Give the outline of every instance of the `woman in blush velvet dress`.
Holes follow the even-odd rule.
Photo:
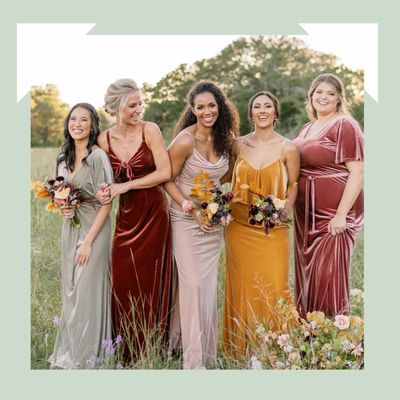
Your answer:
[[[123,339],[125,362],[136,361],[146,350],[147,342],[161,339],[164,344],[167,332],[170,307],[171,262],[172,258],[171,241],[171,228],[168,202],[161,184],[171,178],[171,166],[167,151],[160,130],[155,123],[141,121],[142,105],[141,93],[135,82],[129,79],[120,79],[109,86],[105,99],[105,108],[109,114],[116,117],[116,125],[99,136],[99,144],[108,154],[114,174],[115,183],[97,193],[104,203],[119,195],[119,205],[116,220],[116,225],[111,254],[112,304],[113,327],[115,335],[121,335]]]
[[[289,256],[290,252],[289,225],[285,222],[287,214],[291,211],[296,198],[300,162],[299,153],[293,143],[274,130],[280,114],[278,100],[269,92],[259,92],[250,99],[247,116],[254,125],[254,131],[240,138],[234,143],[232,160],[234,164],[232,180],[233,199],[231,204],[233,221],[227,226],[225,234],[226,256],[226,277],[224,315],[222,337],[225,356],[236,358],[244,357],[250,351],[255,338],[254,333],[259,323],[263,323],[267,329],[276,330],[281,329],[281,322],[276,310],[278,300],[282,298],[290,303],[289,278]],[[263,227],[249,224],[249,205],[254,204],[259,195],[267,196],[273,195],[285,202],[283,217],[280,224],[269,230],[267,236]]]
[[[65,141],[57,161],[56,176],[63,176],[64,180],[79,187],[85,197],[92,200],[82,202],[77,210],[74,206],[60,208],[65,216],[62,227],[61,244],[62,313],[54,350],[49,360],[51,367],[64,369],[91,368],[103,362],[106,356],[102,341],[111,339],[110,287],[109,272],[109,253],[111,238],[111,222],[109,214],[112,205],[101,205],[94,197],[101,185],[111,183],[113,179],[111,167],[106,153],[95,144],[99,133],[99,118],[94,107],[87,103],[77,103],[71,110],[65,121],[64,134]],[[71,226],[70,219],[76,214],[81,226]]]
[[[301,169],[298,198],[295,207],[295,296],[299,310],[302,315],[317,309],[331,316],[341,313],[347,314],[349,310],[349,265],[357,237],[363,227],[363,133],[358,123],[347,112],[343,84],[339,78],[330,74],[323,74],[315,79],[309,91],[307,110],[312,121],[306,124],[301,130],[294,141],[298,147],[301,154]]]
[[[177,134],[168,150],[171,158],[172,166],[172,180],[163,186],[172,198],[171,211],[173,230],[173,248],[178,271],[179,289],[179,299],[174,310],[173,324],[170,335],[171,349],[177,348],[181,336],[183,352],[183,369],[199,369],[215,367],[218,334],[217,325],[217,276],[220,252],[223,244],[223,227],[211,225],[202,219],[198,208],[187,208],[185,204],[189,203],[189,197],[196,177],[201,169],[208,174],[215,185],[219,185],[221,178],[228,172],[230,148],[234,137],[233,132],[237,131],[237,117],[236,110],[227,100],[220,88],[212,82],[202,81],[193,86],[188,95],[187,105],[178,122],[176,130]]]

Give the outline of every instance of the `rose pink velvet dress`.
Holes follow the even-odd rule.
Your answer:
[[[363,192],[361,192],[348,214],[346,219],[347,229],[340,235],[332,236],[328,231],[328,223],[334,217],[342,196],[349,174],[345,162],[363,160],[363,133],[358,123],[351,117],[342,115],[335,118],[313,137],[306,137],[312,122],[304,126],[294,141],[301,153],[301,169],[298,195],[295,206],[295,298],[301,315],[317,310],[331,316],[341,313],[345,314],[349,313],[349,266],[357,237],[363,227]]]

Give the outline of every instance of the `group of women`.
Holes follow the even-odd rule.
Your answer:
[[[280,115],[278,99],[270,92],[258,92],[249,100],[248,115],[255,129],[250,133],[240,137],[238,113],[219,86],[209,81],[197,82],[188,93],[187,104],[178,121],[174,138],[167,150],[157,124],[141,120],[143,104],[140,90],[133,80],[121,79],[109,86],[105,99],[105,110],[117,119],[115,126],[100,134],[98,117],[92,105],[81,102],[72,108],[65,121],[63,148],[57,160],[56,174],[80,186],[93,200],[93,204],[61,209],[65,217],[62,229],[62,315],[54,351],[49,360],[53,368],[84,368],[88,360],[105,360],[108,344],[114,337],[121,341],[123,363],[128,366],[140,357],[156,339],[169,355],[182,349],[183,369],[202,369],[215,367],[218,334],[217,321],[217,275],[221,248],[225,240],[226,256],[226,276],[222,347],[226,357],[239,358],[251,351],[251,334],[260,321],[271,330],[281,329],[274,311],[279,298],[291,301],[288,280],[290,249],[289,224],[284,220],[266,233],[260,226],[249,224],[249,207],[259,195],[273,195],[285,201],[284,217],[294,209],[295,245],[295,302],[301,315],[318,309],[329,315],[349,312],[349,264],[355,241],[363,223],[363,135],[360,127],[347,111],[343,85],[339,78],[331,74],[323,74],[315,79],[309,91],[307,109],[311,121],[303,127],[292,142],[274,131]],[[226,228],[203,219],[198,202],[189,203],[193,183],[200,170],[205,171],[216,186],[231,181],[233,196],[231,206],[233,220]],[[111,244],[110,212],[112,201],[119,196],[115,233]],[[81,218],[81,229],[73,228],[67,220],[76,214]]]

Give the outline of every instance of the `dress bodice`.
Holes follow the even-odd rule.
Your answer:
[[[120,183],[125,182],[134,178],[139,178],[147,175],[156,169],[152,153],[146,143],[144,133],[145,122],[141,121],[142,131],[142,142],[137,150],[127,162],[121,161],[115,153],[111,145],[110,136],[110,130],[106,133],[109,151],[108,154],[109,158],[114,174],[115,182]]]

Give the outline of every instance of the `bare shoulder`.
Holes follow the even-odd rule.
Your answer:
[[[107,131],[104,131],[100,133],[97,139],[97,143],[100,148],[107,152],[108,152],[109,149],[108,148],[107,135]]]
[[[185,153],[189,154],[193,151],[194,143],[194,139],[190,131],[186,129],[185,129],[180,132],[176,136],[171,143],[169,147],[171,149],[178,150]]]
[[[161,135],[161,131],[159,127],[156,123],[148,121],[143,121],[145,122],[144,127],[145,135],[157,135],[157,136]]]
[[[284,152],[287,153],[294,153],[298,152],[298,149],[296,145],[293,141],[289,140],[285,140],[284,145]]]

